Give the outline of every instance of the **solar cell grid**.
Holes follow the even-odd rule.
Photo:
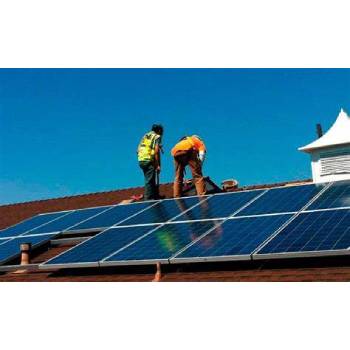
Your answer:
[[[98,265],[99,261],[134,241],[158,226],[140,226],[136,227],[130,227],[112,228],[103,232],[56,257],[45,263],[45,265],[54,265],[85,264],[93,264]]]
[[[75,231],[92,230],[96,229],[96,230],[110,227],[126,219],[142,210],[143,210],[156,203],[152,202],[143,202],[139,203],[136,203],[124,205],[117,205],[106,211],[105,211],[98,215],[81,223],[74,226],[70,227],[70,230]]]
[[[247,216],[278,213],[290,213],[299,211],[312,199],[316,196],[323,187],[322,186],[308,185],[303,185],[301,186],[297,186],[282,188],[271,189],[239,213],[239,216]]]
[[[159,261],[160,260],[168,259],[177,252],[182,249],[187,245],[194,241],[209,230],[214,228],[220,222],[210,221],[203,222],[182,223],[174,224],[166,224],[160,227],[156,230],[142,239],[119,252],[106,259],[106,263],[127,261],[131,262],[149,260]]]
[[[274,215],[270,216],[266,216],[230,219],[224,222],[223,225],[206,235],[200,240],[177,256],[175,257],[174,261],[181,262],[181,259],[191,260],[215,260],[220,257],[231,258],[235,257],[238,259],[250,259],[250,254],[261,244],[267,239],[289,219],[293,215]]]
[[[141,224],[160,223],[164,223],[175,217],[195,205],[206,199],[207,198],[193,197],[188,198],[165,200],[162,201],[131,218],[123,222],[123,225],[134,225]]]
[[[46,214],[38,215],[26,220],[19,223],[15,225],[0,231],[0,238],[8,237],[12,237],[21,235],[42,225],[54,220],[55,220],[63,216],[70,212],[57,212],[55,213],[50,213]]]
[[[112,207],[97,207],[95,208],[90,208],[81,210],[77,210],[57,219],[57,220],[41,226],[29,232],[29,234],[37,234],[63,231],[66,229],[92,217]]]
[[[245,205],[255,198],[263,193],[260,189],[255,191],[237,192],[228,194],[214,195],[207,200],[202,202],[198,205],[177,218],[177,219],[173,221],[185,221],[196,220],[215,219],[226,218],[230,216]]]
[[[333,183],[316,201],[312,203],[308,209],[309,210],[325,209],[332,208],[350,207],[350,181],[344,181],[340,182]]]
[[[298,216],[274,238],[263,247],[259,251],[257,255],[264,254],[295,253],[323,251],[342,250],[350,248],[350,210],[345,209],[343,210],[319,211],[302,213]]]

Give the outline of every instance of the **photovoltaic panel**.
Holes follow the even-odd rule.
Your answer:
[[[69,267],[70,265],[93,266],[97,266],[99,261],[108,256],[139,238],[158,226],[153,226],[124,227],[116,228],[111,228],[84,242],[45,263],[43,266],[62,265],[62,267]]]
[[[74,231],[87,230],[91,230],[95,229],[97,230],[110,227],[116,224],[125,219],[154,204],[153,202],[142,202],[138,203],[123,205],[119,205],[115,206],[108,210],[96,216],[81,223],[71,227],[70,230]]]
[[[301,213],[275,237],[258,251],[254,256],[258,257],[265,254],[269,255],[278,255],[281,257],[297,253],[345,250],[349,249],[350,245],[350,210],[345,209],[341,210],[319,211]]]
[[[254,217],[231,219],[224,222],[223,225],[203,237],[203,238],[174,258],[171,262],[195,261],[236,260],[245,260],[249,259],[254,250],[274,233],[278,229],[292,217],[292,215],[285,214],[283,215],[277,215]]]
[[[206,200],[200,197],[190,197],[188,198],[174,199],[168,200],[164,200],[146,210],[127,220],[122,224],[125,225],[147,224],[152,223],[164,223],[166,222],[204,200]]]
[[[153,261],[160,261],[168,259],[181,249],[198,238],[209,230],[212,229],[222,222],[208,221],[203,222],[199,222],[171,224],[165,224],[145,237],[133,244],[110,257],[102,263],[106,265],[120,264],[124,262],[128,262],[128,264]]]
[[[251,191],[231,193],[229,194],[215,195],[211,197],[206,201],[201,202],[201,203],[192,209],[182,215],[173,221],[182,221],[195,220],[212,219],[225,218],[230,216],[239,209],[255,198],[260,195],[264,191],[257,190],[255,191]]]
[[[1,245],[6,242],[7,242],[11,239],[13,238],[2,238],[4,239],[0,239],[0,245]]]
[[[54,221],[47,224],[41,226],[29,232],[28,234],[37,234],[63,231],[69,228],[102,212],[112,207],[101,207],[91,208],[79,210],[74,211],[62,217],[61,217]]]
[[[57,219],[63,216],[70,212],[57,212],[55,213],[50,213],[46,214],[38,215],[26,220],[19,223],[15,225],[0,231],[0,238],[8,237],[12,237],[21,235],[40,226],[49,222]]]
[[[330,208],[350,207],[350,181],[342,181],[340,182],[335,182],[316,200],[311,205],[307,210],[325,209]]]
[[[20,244],[25,243],[31,243],[33,248],[37,247],[47,242],[56,235],[50,234],[46,235],[18,237],[11,239],[2,244],[0,243],[0,265],[8,261],[17,257],[20,253]]]
[[[278,213],[285,213],[296,212],[303,208],[308,202],[316,196],[323,187],[314,185],[304,185],[302,186],[297,186],[282,188],[271,189],[239,213],[239,216],[245,216]]]

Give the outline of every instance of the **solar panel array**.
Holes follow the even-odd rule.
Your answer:
[[[107,206],[59,212],[43,214],[37,215],[22,222],[0,231],[0,265],[17,257],[20,253],[20,243],[31,243],[33,248],[47,243],[52,239],[64,232],[82,232],[81,227],[84,228],[83,232],[98,231],[102,229],[99,226],[101,221],[108,227],[114,224],[122,221],[141,210],[154,205],[152,202],[137,203],[120,206]]]
[[[273,239],[269,242],[259,251],[259,255],[264,255],[277,254],[305,253],[316,252],[322,253],[327,252],[335,252],[341,250],[347,250],[350,246],[350,209],[342,210],[321,211],[302,213],[294,220]]]
[[[0,231],[0,264],[19,254],[19,242],[28,242],[34,244],[42,244],[59,235],[86,232],[99,232],[92,237],[41,265],[41,268],[147,264],[158,262],[169,263],[258,259],[313,255],[348,254],[350,245],[350,182],[342,182],[322,185],[304,185],[262,190],[256,190],[177,199],[170,199],[84,209],[39,215],[4,230]]]

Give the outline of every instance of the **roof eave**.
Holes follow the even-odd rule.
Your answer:
[[[313,148],[312,144],[302,147],[298,148],[298,150],[307,153],[312,153],[315,151],[328,148],[332,148],[340,146],[350,145],[350,142],[341,142],[341,143],[326,145],[318,146],[314,146]]]

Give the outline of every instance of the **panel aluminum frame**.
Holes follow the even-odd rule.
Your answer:
[[[99,266],[102,267],[125,266],[133,266],[150,265],[154,265],[158,263],[165,265],[169,264],[169,260],[167,259],[148,259],[146,260],[130,260],[110,261],[105,261],[103,260],[99,262]]]
[[[272,260],[281,259],[300,258],[304,258],[309,257],[307,258],[318,257],[341,256],[343,256],[350,255],[350,249],[348,248],[349,249],[334,250],[314,251],[292,252],[278,253],[264,254],[260,254],[256,253],[252,255],[252,259],[255,260]]]
[[[169,263],[171,264],[175,264],[194,263],[213,262],[217,262],[238,261],[248,261],[252,260],[251,256],[252,255],[248,254],[240,255],[218,256],[207,257],[203,257],[181,258],[173,258],[169,259]]]

